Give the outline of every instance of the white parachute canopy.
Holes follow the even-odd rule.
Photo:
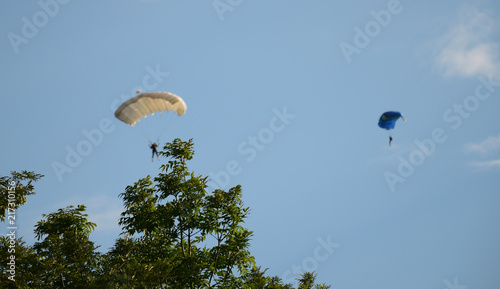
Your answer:
[[[140,94],[126,101],[115,110],[115,117],[128,125],[134,126],[140,119],[150,114],[153,115],[157,112],[170,111],[174,111],[179,116],[185,114],[187,107],[184,101],[177,95],[167,92],[148,92]]]

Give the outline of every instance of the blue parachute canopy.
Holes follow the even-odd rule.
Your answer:
[[[382,114],[377,125],[381,128],[388,130],[394,129],[396,122],[399,118],[403,118],[403,122],[405,120],[400,112],[394,111],[389,111]]]

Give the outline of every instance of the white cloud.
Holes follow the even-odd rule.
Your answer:
[[[497,160],[482,161],[470,162],[469,164],[474,167],[478,169],[488,169],[500,167],[500,159],[495,159]]]
[[[439,51],[436,60],[437,64],[446,76],[456,76],[454,75],[469,77],[481,74],[485,75],[496,74],[500,71],[500,62],[498,58],[498,53],[499,43],[492,41],[491,36],[497,27],[497,22],[490,16],[487,13],[481,12],[474,7],[467,5],[463,5],[459,10],[456,23],[438,42]]]
[[[496,136],[490,136],[486,139],[480,142],[476,143],[469,143],[464,146],[464,148],[465,152],[470,153],[478,153],[484,155],[492,152],[498,149],[500,149],[500,135]]]
[[[473,143],[468,143],[464,145],[464,153],[473,153],[483,155],[487,155],[495,152],[500,150],[500,135],[496,136],[490,136],[484,140],[479,142]],[[469,165],[478,169],[490,169],[500,167],[500,159],[491,159],[489,160],[479,161],[475,161],[469,162]]]

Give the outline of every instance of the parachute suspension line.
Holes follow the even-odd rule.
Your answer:
[[[157,130],[157,136],[158,140],[163,137],[169,133],[175,122],[177,115],[174,114],[169,112],[163,112],[161,113],[160,113]]]
[[[135,129],[137,130],[135,131],[138,131],[141,136],[148,142],[150,142],[151,138],[147,132],[144,128],[145,127],[139,127]]]
[[[393,139],[392,136],[392,132],[389,130],[387,130],[387,133],[389,141],[389,145],[390,147]]]
[[[147,142],[151,141],[151,135],[150,130],[148,126],[147,122],[139,121],[134,125],[133,129],[139,133]]]

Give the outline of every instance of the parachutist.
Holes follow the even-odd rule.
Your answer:
[[[390,130],[394,129],[396,122],[399,118],[402,118],[404,122],[406,120],[402,115],[400,112],[394,111],[388,111],[384,113],[383,113],[380,118],[378,124],[379,127],[383,129]],[[392,140],[392,136],[389,136],[389,146],[391,146]]]
[[[158,153],[156,149],[159,145],[157,142],[150,144],[149,146],[152,150],[152,162],[154,159],[155,153],[158,159],[159,160],[160,160],[159,157]]]

